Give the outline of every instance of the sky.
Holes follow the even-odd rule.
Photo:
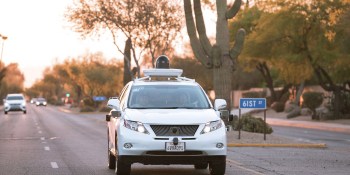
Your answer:
[[[58,62],[63,62],[66,58],[79,56],[87,52],[102,52],[107,59],[114,59],[118,57],[117,52],[110,37],[105,36],[93,39],[82,39],[79,34],[75,32],[70,28],[71,24],[63,17],[67,7],[72,4],[72,0],[0,0],[0,34],[9,37],[5,41],[0,38],[0,53],[3,42],[3,50],[2,61],[7,65],[11,63],[18,63],[21,70],[25,77],[24,87],[29,87],[37,80],[41,79],[44,69],[53,65]]]

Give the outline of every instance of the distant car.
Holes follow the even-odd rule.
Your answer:
[[[45,98],[37,98],[35,102],[36,106],[47,106],[47,102]]]
[[[36,98],[32,98],[30,102],[31,104],[35,104],[36,102]]]
[[[23,111],[24,114],[26,114],[26,102],[23,94],[8,94],[6,97],[4,105],[4,114],[6,114],[10,111]]]

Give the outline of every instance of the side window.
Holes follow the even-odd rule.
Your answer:
[[[130,84],[127,84],[123,90],[120,97],[120,105],[121,109],[124,109],[126,106],[125,102],[126,102],[127,97],[126,93],[127,95],[130,88]]]
[[[122,90],[119,97],[120,101],[121,99],[124,95],[126,89],[128,88],[129,84],[127,84]]]

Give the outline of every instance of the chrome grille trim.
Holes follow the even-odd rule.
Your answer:
[[[200,125],[150,125],[150,126],[156,135],[157,136],[194,136],[199,126]]]

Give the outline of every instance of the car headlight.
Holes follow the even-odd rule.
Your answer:
[[[47,105],[47,102],[43,102],[43,105]]]
[[[4,103],[5,108],[6,107],[10,105],[8,103]]]
[[[41,103],[37,102],[36,101],[36,105],[39,105]]]
[[[221,120],[216,120],[218,121],[214,121],[206,123],[206,124],[201,133],[202,134],[208,133],[216,130],[222,127],[222,123]]]
[[[24,106],[27,104],[24,102],[23,101],[21,105]]]
[[[126,120],[124,120],[124,126],[129,129],[142,133],[146,134],[150,134],[149,133],[145,127],[144,127],[143,123],[134,121]]]

